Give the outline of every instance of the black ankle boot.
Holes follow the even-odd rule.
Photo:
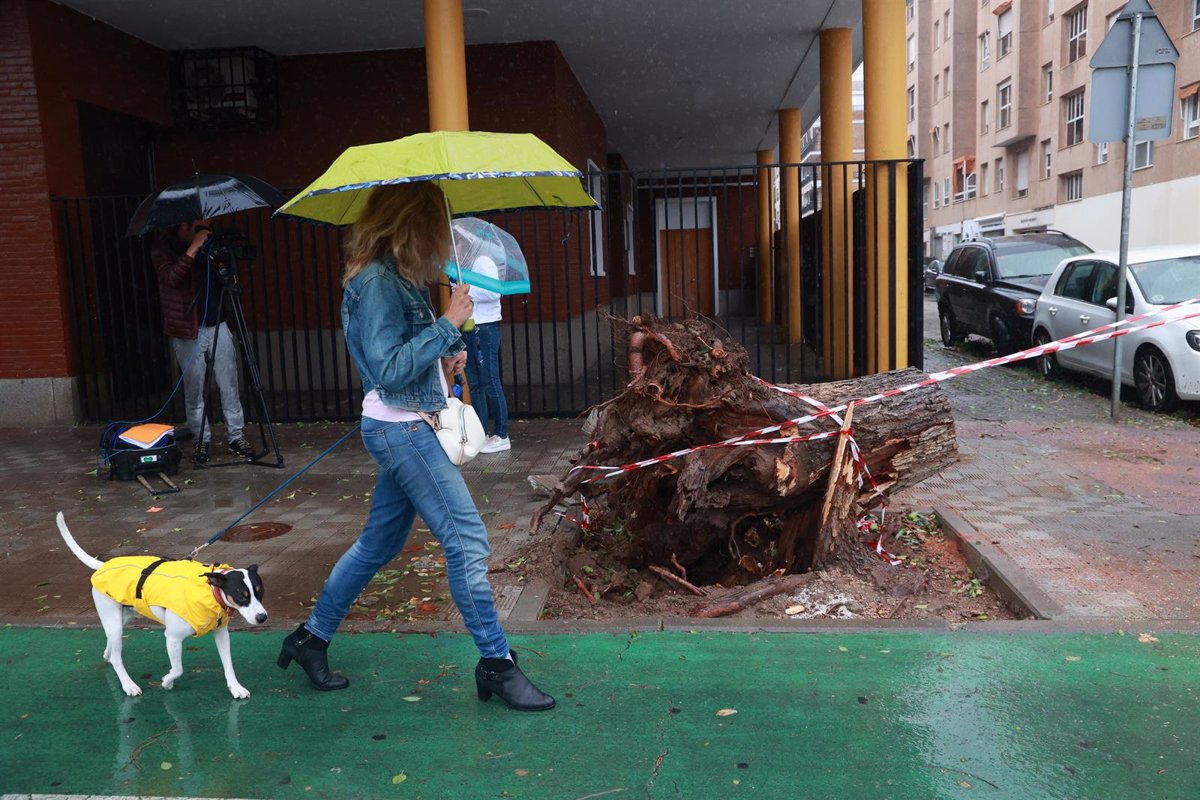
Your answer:
[[[512,654],[512,660],[481,658],[475,670],[478,698],[484,701],[489,700],[493,694],[497,695],[512,709],[526,711],[538,711],[552,709],[555,705],[555,699],[538,689],[523,673],[516,663],[516,655]]]
[[[330,691],[348,688],[349,680],[339,673],[329,671],[327,657],[328,642],[310,633],[302,624],[297,630],[285,638],[277,663],[280,668],[286,669],[294,659],[305,672],[314,687],[319,690]]]

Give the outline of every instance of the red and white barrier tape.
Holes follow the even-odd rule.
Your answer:
[[[1199,297],[1104,325],[1088,331],[1014,353],[928,375],[926,379],[831,407],[813,398],[752,376],[757,381],[782,393],[796,397],[818,409],[817,413],[806,415],[752,431],[717,442],[684,449],[617,467],[598,465],[575,465],[571,471],[582,469],[601,471],[605,474],[583,480],[582,484],[596,482],[705,450],[724,447],[784,444],[832,438],[842,434],[843,421],[839,414],[851,406],[865,405],[939,383],[951,378],[985,369],[1051,354],[1116,338],[1178,321],[1200,317],[1200,311],[1160,319],[1148,323],[1130,326],[1131,323],[1166,314],[1200,302]],[[882,502],[878,538],[868,543],[879,556],[893,565],[901,563],[883,548],[886,500],[870,472],[851,431],[845,431],[861,486],[865,477]],[[840,429],[805,435],[759,438],[786,428],[802,425],[828,416]],[[581,492],[582,522],[562,512],[555,513],[587,529],[589,521],[586,501]],[[858,524],[860,532],[869,531],[870,517],[863,517]],[[590,442],[589,448],[598,446],[599,442]]]
[[[620,466],[576,465],[571,471],[584,468],[605,473],[581,482],[593,483],[704,450],[746,444],[783,444],[829,437],[837,432],[800,437],[761,438],[785,428],[803,425],[818,419],[835,416],[852,405],[859,406],[873,403],[976,371],[1051,354],[1116,338],[1178,321],[1200,317],[1200,310],[1187,314],[1156,320],[1152,322],[1101,332],[1122,323],[1111,323],[1083,333],[1014,353],[928,375],[924,380],[904,385],[873,395],[849,401],[842,404],[755,430],[717,442],[684,449]],[[1143,319],[1200,302],[1197,298],[1130,319]]]

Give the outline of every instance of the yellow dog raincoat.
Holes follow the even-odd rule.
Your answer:
[[[163,623],[150,609],[154,606],[168,609],[189,623],[197,636],[207,634],[227,621],[227,610],[222,606],[204,574],[232,570],[228,564],[210,565],[188,560],[164,561],[152,556],[116,557],[106,562],[92,575],[91,582],[94,588],[122,605],[131,607],[142,616]],[[141,598],[137,597],[137,588],[146,568],[161,561],[148,575],[142,585]]]

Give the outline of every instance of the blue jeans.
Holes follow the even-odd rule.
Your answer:
[[[477,324],[473,332],[462,334],[468,349],[468,358],[466,366],[467,378],[471,391],[472,403],[486,433],[488,429],[489,418],[493,422],[495,435],[501,438],[508,438],[508,409],[499,371],[500,323]]]
[[[450,593],[483,658],[505,658],[509,651],[504,631],[500,627],[487,574],[488,542],[486,530],[459,469],[450,462],[430,426],[423,422],[383,422],[363,417],[362,438],[366,449],[380,468],[366,526],[358,539],[335,565],[305,626],[312,634],[330,641],[354,601],[378,570],[402,551],[418,512],[444,549]]]

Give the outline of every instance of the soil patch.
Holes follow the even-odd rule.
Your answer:
[[[820,572],[811,583],[794,593],[777,595],[729,616],[733,619],[906,619],[939,618],[950,622],[1019,618],[992,590],[978,580],[967,565],[955,542],[944,535],[934,515],[912,512],[887,512],[883,522],[885,548],[898,565],[883,563],[871,579],[860,578],[836,568]],[[493,558],[491,580],[496,587],[540,578],[552,587],[541,618],[609,620],[645,616],[688,616],[701,601],[713,599],[736,588],[718,585],[698,586],[707,596],[699,597],[680,584],[649,570],[630,569],[611,555],[619,550],[620,530],[583,532],[567,520],[544,524],[539,535],[529,544],[521,545],[501,561]],[[878,534],[879,525],[877,521],[864,535],[863,547]],[[669,569],[675,576],[687,579],[679,568]]]

